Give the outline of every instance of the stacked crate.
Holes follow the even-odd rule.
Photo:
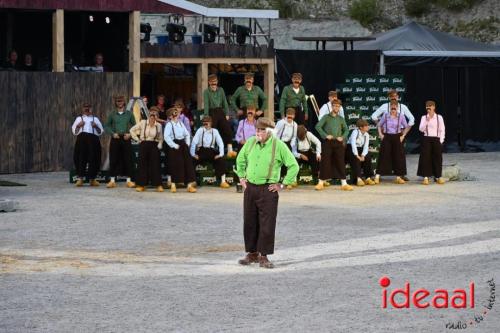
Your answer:
[[[402,75],[368,75],[364,74],[356,75],[346,75],[345,83],[337,85],[336,88],[340,95],[344,109],[345,117],[350,133],[355,129],[357,120],[361,118],[368,121],[370,128],[369,132],[370,138],[369,150],[372,155],[372,163],[375,170],[376,162],[379,154],[380,142],[376,125],[371,118],[371,114],[377,110],[380,105],[388,102],[387,94],[390,90],[394,89],[398,91],[400,98],[400,102],[404,102],[404,98],[406,91]]]

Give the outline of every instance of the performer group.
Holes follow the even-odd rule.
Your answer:
[[[101,148],[100,137],[104,132],[111,136],[109,147],[109,180],[106,187],[111,189],[117,187],[116,176],[126,176],[126,186],[142,193],[150,185],[159,192],[164,192],[160,162],[161,150],[167,157],[167,187],[175,194],[178,185],[183,184],[189,193],[197,193],[195,167],[200,164],[212,163],[220,187],[224,189],[231,187],[226,178],[227,171],[226,158],[236,158],[235,180],[244,192],[244,238],[247,255],[238,261],[242,266],[257,263],[264,268],[274,268],[267,256],[274,253],[274,241],[279,193],[282,188],[293,189],[298,183],[299,165],[309,165],[313,176],[318,179],[315,189],[321,191],[335,180],[339,181],[341,191],[353,191],[353,186],[378,185],[382,176],[393,176],[395,184],[404,184],[408,181],[404,141],[416,120],[406,105],[400,103],[397,91],[391,90],[388,94],[389,102],[380,106],[371,116],[376,125],[381,144],[375,171],[372,167],[373,158],[369,148],[369,122],[360,118],[350,133],[344,117],[342,103],[335,90],[328,93],[328,100],[316,113],[318,120],[314,128],[308,128],[310,118],[305,89],[302,85],[302,76],[299,72],[292,75],[292,83],[284,88],[279,103],[281,118],[277,123],[265,116],[267,98],[261,88],[255,85],[253,73],[244,75],[244,85],[238,87],[228,100],[223,88],[218,86],[218,77],[212,73],[208,78],[209,86],[204,91],[204,110],[200,127],[192,134],[193,116],[179,99],[170,107],[166,107],[164,95],[157,95],[157,104],[149,108],[149,113],[141,111],[141,120],[137,124],[131,111],[125,108],[125,96],[115,96],[113,111],[108,116],[104,124],[94,115],[90,104],[84,102],[81,113],[72,124],[72,132],[76,137],[74,160],[77,177],[76,186],[83,186],[85,177],[89,179],[90,186],[100,186],[96,178],[101,165]],[[433,177],[436,184],[445,184],[442,175],[442,146],[445,139],[445,124],[442,116],[437,113],[435,101],[426,101],[425,107],[426,112],[421,118],[418,130],[422,133],[417,175],[422,177],[422,184],[429,185]],[[132,140],[139,142],[139,157],[137,174],[133,178],[132,163]],[[346,163],[351,167],[351,184],[347,184]]]
[[[254,84],[254,73],[246,73],[244,77],[244,85],[238,87],[228,100],[224,89],[218,85],[218,77],[214,73],[208,76],[208,86],[204,91],[204,115],[202,119],[203,126],[192,132],[193,120],[190,112],[186,112],[182,100],[178,100],[169,108],[165,105],[165,95],[157,95],[157,104],[150,108],[148,117],[141,111],[141,121],[137,124],[131,111],[125,109],[125,96],[115,96],[114,109],[107,118],[103,126],[98,118],[92,114],[92,106],[85,102],[82,111],[73,124],[72,131],[77,137],[74,152],[74,161],[77,177],[76,186],[82,186],[86,174],[91,186],[98,186],[97,176],[101,163],[101,148],[99,137],[105,132],[111,136],[109,148],[109,177],[108,188],[117,187],[116,176],[126,176],[126,186],[143,192],[150,184],[159,192],[163,191],[160,163],[160,150],[165,153],[167,160],[167,185],[173,193],[177,191],[177,185],[184,184],[190,193],[196,192],[195,166],[202,163],[212,163],[221,188],[228,188],[226,158],[234,158],[246,143],[256,135],[257,122],[267,109],[267,98],[262,89]],[[354,186],[374,185],[380,183],[381,176],[394,176],[396,184],[403,184],[408,181],[404,146],[405,138],[416,121],[407,106],[399,102],[398,92],[392,89],[388,94],[389,102],[380,106],[370,117],[376,124],[381,143],[376,168],[372,168],[372,157],[369,151],[369,123],[363,119],[357,120],[356,128],[349,132],[341,102],[336,91],[329,91],[328,100],[319,110],[317,123],[314,128],[320,139],[308,129],[309,111],[305,89],[302,85],[302,74],[293,72],[290,85],[285,86],[278,101],[281,118],[273,129],[273,135],[285,145],[301,165],[309,165],[313,176],[319,180],[314,189],[321,191],[333,180],[339,180],[341,190],[352,191]],[[437,184],[445,184],[442,175],[442,147],[445,137],[445,126],[443,117],[436,112],[435,101],[426,101],[426,114],[421,118],[419,129],[422,135],[417,175],[423,178],[422,184],[428,185],[433,177]],[[139,159],[137,175],[133,181],[131,140],[139,142]],[[347,184],[346,163],[351,166],[351,184]],[[297,186],[298,182],[296,178],[286,188],[291,189]],[[280,172],[281,180],[285,175],[285,168]]]

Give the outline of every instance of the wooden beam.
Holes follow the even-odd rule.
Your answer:
[[[274,64],[274,59],[250,58],[193,58],[141,58],[140,63],[149,63],[172,64],[199,64],[203,63],[212,64],[258,64],[264,65],[269,64]]]
[[[54,72],[64,72],[64,14],[64,10],[58,8],[53,14],[52,20],[53,24],[52,29],[52,66]]]
[[[268,99],[267,112],[266,110],[265,116],[273,120],[274,120],[274,62],[264,65],[264,92]]]
[[[197,68],[197,109],[203,109],[204,105],[203,94],[204,88],[205,90],[208,86],[208,65],[205,61],[204,63],[198,65]]]
[[[140,11],[132,11],[129,15],[129,72],[133,72],[133,96],[140,96],[140,65],[141,61],[140,56]]]

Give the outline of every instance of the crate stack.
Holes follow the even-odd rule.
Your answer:
[[[354,74],[346,76],[345,83],[337,85],[336,89],[339,93],[343,105],[346,121],[350,131],[356,128],[356,123],[358,119],[364,119],[368,121],[370,128],[369,133],[370,137],[369,150],[372,155],[372,163],[375,170],[376,162],[379,154],[380,142],[376,125],[371,118],[371,114],[377,110],[380,105],[388,102],[387,94],[390,90],[394,89],[398,91],[400,98],[400,102],[404,102],[406,88],[404,84],[402,75],[369,75],[363,74],[357,75]]]

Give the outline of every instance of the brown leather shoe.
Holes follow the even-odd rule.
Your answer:
[[[248,253],[244,258],[239,260],[238,263],[241,265],[250,265],[251,263],[255,263],[259,262],[259,257],[257,252],[252,252],[254,253]]]
[[[262,256],[262,254],[259,258],[259,266],[265,268],[270,269],[274,268],[274,264],[268,260],[267,256]]]

